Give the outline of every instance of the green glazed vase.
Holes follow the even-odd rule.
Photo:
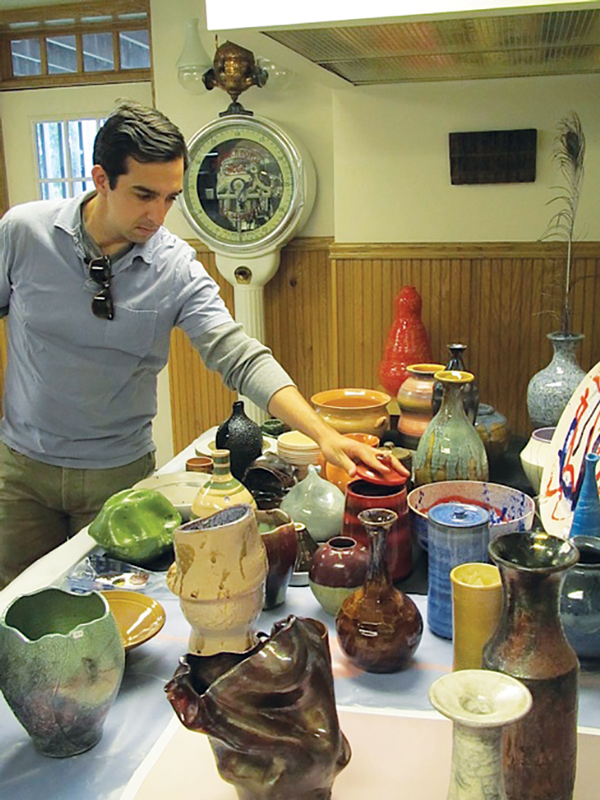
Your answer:
[[[75,594],[55,588],[49,588],[18,598],[9,605],[0,619],[0,687],[10,708],[30,736],[36,749],[45,756],[61,758],[86,752],[100,741],[105,718],[116,697],[124,671],[125,657],[124,646],[116,623],[105,598],[100,593]]]
[[[489,476],[488,460],[484,444],[474,426],[466,416],[463,405],[462,387],[473,381],[473,374],[463,371],[446,370],[436,373],[435,378],[442,384],[443,390],[442,404],[438,412],[431,421],[420,439],[414,460],[415,485],[421,485],[439,481],[458,480],[488,481]]]

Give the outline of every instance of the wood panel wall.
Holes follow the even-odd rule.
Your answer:
[[[465,363],[478,377],[482,400],[493,405],[507,416],[514,432],[528,436],[530,428],[526,410],[526,387],[531,376],[550,361],[552,350],[545,334],[560,327],[551,309],[559,307],[564,247],[560,243],[522,243],[341,245],[326,239],[297,239],[284,249],[279,271],[265,289],[266,341],[307,398],[319,390],[341,386],[378,387],[377,373],[385,339],[393,320],[393,299],[403,285],[415,285],[423,298],[423,319],[428,329],[435,360],[446,361],[448,341],[464,341],[468,346]],[[217,376],[197,377],[205,371],[183,336],[174,335],[171,365],[174,449],[182,449],[203,430],[229,416],[232,394],[219,388]],[[600,308],[600,241],[577,244],[573,291],[573,327],[587,336],[579,351],[579,364],[587,370],[600,359],[600,318],[594,311]],[[195,243],[201,259],[215,276],[214,259],[200,243]],[[228,305],[233,306],[231,287],[225,288]]]
[[[307,398],[319,390],[341,386],[378,387],[377,373],[385,339],[393,320],[393,299],[403,285],[415,285],[423,298],[423,319],[429,332],[434,358],[446,361],[446,343],[457,340],[467,343],[466,362],[479,381],[482,401],[490,403],[507,416],[514,432],[528,436],[530,427],[526,411],[526,387],[531,376],[550,361],[552,349],[545,335],[559,326],[551,311],[559,305],[563,258],[562,245],[543,243],[507,243],[407,245],[340,245],[328,239],[297,239],[284,249],[279,270],[265,289],[266,341]],[[177,453],[204,430],[228,417],[235,395],[223,387],[218,375],[208,372],[182,332],[174,330],[169,364],[174,449]],[[579,352],[579,363],[587,371],[600,357],[600,242],[578,243],[574,268],[573,329],[586,334]],[[219,283],[226,304],[233,311],[233,289],[216,271],[214,256],[202,243],[193,242],[204,265]],[[0,380],[6,363],[4,323],[0,325]]]

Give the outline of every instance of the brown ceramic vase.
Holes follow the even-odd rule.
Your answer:
[[[518,532],[497,537],[489,546],[490,555],[500,570],[503,586],[503,606],[497,630],[484,649],[483,668],[502,672],[522,681],[532,694],[533,704],[531,712],[507,731],[504,741],[504,775],[508,800],[571,800],[573,795],[576,764],[578,689],[579,664],[575,653],[565,636],[560,619],[559,604],[561,587],[566,571],[578,561],[578,551],[572,542],[541,532]]]
[[[420,642],[423,630],[423,623],[421,615],[413,600],[391,583],[385,560],[387,535],[397,515],[388,509],[375,508],[361,512],[359,516],[368,533],[371,543],[371,559],[364,584],[344,600],[336,618],[336,628],[340,645],[347,657],[358,667],[368,672],[379,673],[397,672],[409,666],[412,657]]]
[[[309,584],[312,592],[325,611],[334,617],[337,613],[344,599],[364,583],[370,558],[368,549],[358,543],[350,537],[337,536],[320,545],[312,557],[309,572]]]
[[[259,532],[266,550],[268,563],[268,570],[266,582],[264,609],[270,609],[275,608],[284,602],[298,552],[298,541],[294,523],[288,515],[279,509],[259,510],[255,512]]]

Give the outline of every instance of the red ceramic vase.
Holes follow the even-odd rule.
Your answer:
[[[421,297],[414,286],[404,286],[395,298],[395,317],[386,339],[383,355],[379,368],[379,378],[381,383],[390,394],[396,396],[401,385],[408,376],[407,366],[413,364],[432,361],[431,349],[426,329],[421,319],[422,305]]]
[[[368,535],[358,516],[361,511],[374,508],[384,508],[394,511],[398,518],[393,523],[387,537],[386,563],[391,580],[395,582],[406,577],[412,571],[412,550],[406,489],[405,485],[376,484],[363,479],[350,481],[346,489],[345,507],[342,534],[352,538],[365,547],[369,547]]]
[[[361,586],[365,579],[370,559],[369,551],[350,537],[342,536],[337,536],[320,545],[312,557],[309,572],[309,584],[312,592],[325,611],[333,616],[337,614],[343,600],[351,593]]]

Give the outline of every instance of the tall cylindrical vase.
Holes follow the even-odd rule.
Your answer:
[[[448,800],[506,800],[503,777],[501,740],[503,729],[521,719],[529,712],[532,702],[531,694],[521,682],[509,676],[490,671],[478,670],[466,670],[443,676],[433,683],[429,691],[429,697],[432,704],[439,712],[453,721],[453,738],[452,769]]]
[[[578,681],[579,666],[576,654],[566,639],[561,623],[559,605],[562,584],[566,573],[578,560],[578,551],[571,541],[540,532],[532,533],[521,532],[503,535],[492,541],[489,548],[492,559],[500,569],[504,594],[502,614],[496,631],[484,649],[483,668],[505,673],[521,680],[532,691],[533,708],[528,716],[508,730],[504,742],[504,773],[508,800],[571,800],[574,786],[576,762]]]
[[[574,333],[555,332],[547,334],[553,348],[553,356],[550,364],[535,374],[529,382],[527,390],[527,407],[533,428],[552,427],[557,426],[562,413],[574,391],[585,376],[585,371],[579,367],[576,357],[576,348],[585,335]]]
[[[587,536],[600,536],[600,499],[596,474],[600,455],[593,453],[586,453],[584,461],[584,475],[574,513],[570,531],[570,538],[580,535]]]
[[[441,371],[434,376],[443,386],[444,393],[441,407],[421,437],[414,460],[415,485],[448,480],[468,480],[487,481],[489,476],[488,460],[484,445],[474,426],[466,416],[463,405],[462,387],[473,381],[473,375],[467,372],[453,371]]]

